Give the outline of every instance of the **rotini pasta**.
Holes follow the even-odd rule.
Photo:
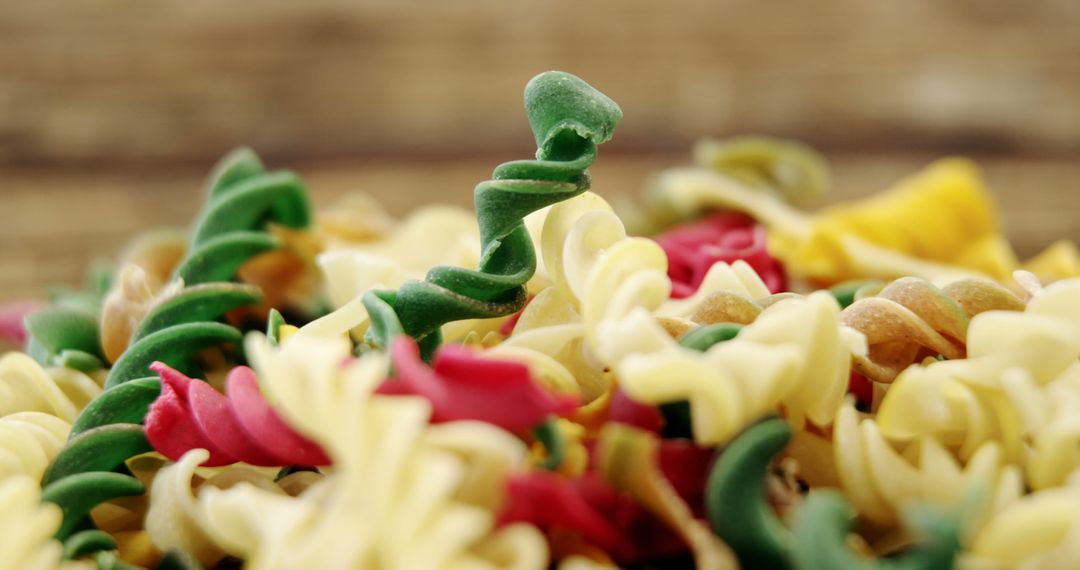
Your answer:
[[[905,441],[928,435],[956,448],[960,458],[970,457],[976,449],[991,441],[999,443],[1009,461],[1025,468],[1027,485],[1040,489],[1063,484],[1080,463],[1075,454],[1067,451],[1080,436],[1075,420],[1080,400],[1080,341],[1077,336],[1080,299],[1080,281],[1073,279],[1056,283],[1035,295],[1024,312],[987,311],[974,318],[967,334],[968,359],[934,363],[926,367],[910,368],[900,375],[882,402],[878,417],[883,433],[894,440]]]
[[[913,442],[903,453],[897,452],[884,437],[876,421],[872,419],[859,420],[851,403],[840,408],[834,428],[834,456],[842,486],[860,514],[882,525],[895,525],[904,509],[918,502],[927,502],[937,505],[958,506],[972,489],[980,489],[991,513],[1000,510],[1021,495],[1023,490],[1022,475],[1015,466],[1003,465],[1002,449],[996,442],[988,442],[980,446],[963,466],[934,438],[926,437]]]
[[[154,448],[168,458],[178,461],[189,449],[206,449],[210,455],[200,463],[209,467],[241,462],[263,466],[306,465],[327,465],[329,460],[317,445],[294,432],[266,402],[259,391],[258,382],[250,368],[241,366],[232,370],[226,382],[226,397],[204,382],[193,380],[159,362],[150,366],[161,376],[161,394],[150,407],[144,423],[147,437]]]
[[[1011,292],[991,281],[968,279],[953,282],[941,289],[919,278],[908,277],[897,280],[887,285],[876,296],[860,298],[842,311],[840,322],[861,332],[867,337],[868,354],[855,356],[854,368],[869,380],[882,383],[892,382],[898,374],[910,365],[926,358],[939,356],[948,359],[964,358],[966,351],[967,330],[971,317],[988,310],[1024,310],[1024,303]]]
[[[0,566],[7,568],[51,570],[60,566],[62,546],[51,537],[61,520],[60,509],[54,505],[40,502],[40,492],[33,478],[22,474],[0,478]]]
[[[39,412],[18,412],[0,418],[0,480],[18,475],[27,475],[38,481],[62,447],[67,438],[70,425],[61,419],[51,415]]]
[[[417,339],[426,360],[440,341],[439,327],[446,322],[468,318],[504,316],[519,310],[525,302],[525,284],[534,274],[536,267],[532,241],[523,224],[524,216],[541,208],[582,193],[590,184],[586,170],[595,159],[598,146],[609,139],[622,114],[620,108],[604,95],[574,76],[557,71],[536,76],[526,87],[525,106],[538,147],[537,160],[508,162],[496,168],[492,180],[479,184],[474,192],[480,230],[481,252],[479,267],[476,271],[450,267],[438,267],[430,270],[424,282],[407,282],[396,291],[367,292],[364,302],[375,325],[367,336],[378,346],[387,346],[391,334],[404,332]]]
[[[829,176],[821,157],[799,144],[752,138],[698,145],[699,170],[667,172],[641,222],[654,227],[688,221],[657,241],[633,235],[604,199],[590,191],[589,169],[622,116],[617,104],[576,77],[551,71],[533,78],[525,90],[526,112],[538,146],[537,159],[504,163],[474,189],[478,226],[459,208],[428,208],[396,224],[370,199],[354,199],[313,222],[308,196],[295,174],[268,173],[249,149],[227,155],[210,177],[205,205],[188,238],[172,231],[141,235],[123,255],[119,273],[96,269],[84,291],[64,292],[26,318],[0,315],[0,336],[27,339],[26,352],[0,356],[0,567],[21,568],[359,568],[569,569],[631,567],[826,569],[891,568],[1063,568],[1080,556],[1080,280],[1066,277],[1080,267],[1075,247],[1055,245],[1029,264],[1050,282],[1017,268],[975,168],[962,160],[941,161],[883,195],[807,216],[788,207],[825,192]],[[714,205],[742,210],[687,220]]]
[[[29,356],[17,351],[0,356],[0,417],[23,411],[36,411],[46,413],[70,422],[74,419],[81,409],[101,392],[101,385],[92,378],[76,370],[64,369],[45,370]]]
[[[771,306],[732,340],[715,346],[702,353],[679,347],[663,334],[653,334],[654,341],[662,348],[629,354],[615,364],[620,384],[635,400],[655,404],[686,399],[691,405],[694,437],[701,444],[723,443],[750,422],[783,406],[787,419],[798,427],[808,420],[818,426],[828,426],[847,388],[851,353],[859,350],[862,336],[838,325],[839,307],[828,293],[818,292],[804,298],[786,299]],[[626,320],[624,326],[642,328],[650,324],[639,317]],[[638,336],[626,342],[633,343],[642,338]]]

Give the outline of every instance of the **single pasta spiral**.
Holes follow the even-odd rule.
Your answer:
[[[860,331],[866,336],[869,349],[867,355],[856,355],[853,368],[869,380],[881,383],[891,383],[901,371],[927,357],[941,356],[947,359],[964,358],[968,326],[972,317],[987,310],[1023,310],[1024,303],[1005,288],[991,281],[971,278],[953,282],[940,289],[920,278],[905,277],[888,284],[876,295],[857,299],[841,313],[841,323]]]
[[[372,319],[368,341],[385,348],[394,334],[403,332],[417,339],[426,360],[440,342],[439,327],[448,322],[471,318],[504,316],[520,309],[526,301],[525,285],[536,271],[535,250],[522,220],[527,214],[586,191],[591,184],[587,169],[596,158],[597,146],[610,139],[622,113],[614,102],[575,76],[561,72],[547,72],[532,79],[525,89],[525,108],[538,146],[537,159],[508,162],[496,167],[492,180],[479,183],[474,193],[480,231],[481,255],[477,270],[443,266],[430,269],[424,281],[409,281],[396,290],[368,291],[363,301]]]
[[[39,412],[19,412],[0,418],[0,479],[21,474],[40,479],[49,464],[58,453],[65,443],[70,426],[67,422],[52,415]]]
[[[11,352],[0,357],[0,417],[23,411],[37,411],[58,417],[68,422],[72,421],[83,407],[101,393],[101,387],[97,381],[79,371],[57,367],[50,370],[44,369],[33,359],[23,353]]]
[[[54,505],[41,503],[39,489],[33,477],[21,475],[0,478],[0,567],[33,570],[52,570],[61,566],[62,546],[51,538],[61,520],[60,509]]]
[[[205,382],[191,379],[161,363],[155,363],[150,367],[161,375],[162,393],[150,408],[145,420],[146,435],[154,448],[168,458],[178,461],[189,450],[199,448],[208,450],[209,458],[203,462],[203,466],[214,467],[239,462],[262,466],[307,465],[327,465],[329,460],[317,445],[299,435],[282,420],[261,394],[257,380],[251,368],[241,366],[232,370],[226,383],[226,397]]]

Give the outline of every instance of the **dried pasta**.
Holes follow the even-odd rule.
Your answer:
[[[617,104],[572,74],[549,71],[527,85],[524,105],[538,148],[536,159],[505,162],[475,188],[476,212],[432,205],[396,223],[369,198],[355,197],[315,218],[303,182],[287,171],[269,172],[250,149],[226,155],[208,179],[204,206],[187,236],[173,230],[143,234],[127,248],[115,273],[94,271],[85,290],[60,293],[38,309],[4,312],[0,336],[25,343],[25,351],[0,355],[0,568],[184,568],[456,568],[505,569],[655,567],[818,569],[1067,568],[1080,554],[1080,257],[1071,243],[1061,241],[1021,268],[1001,234],[996,210],[973,164],[959,159],[940,161],[881,195],[807,215],[788,206],[824,195],[830,182],[824,158],[799,143],[753,137],[699,144],[696,168],[663,172],[645,211],[628,220],[591,189],[590,168],[622,116]]]

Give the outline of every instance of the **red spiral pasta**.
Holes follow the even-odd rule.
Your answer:
[[[211,456],[204,466],[218,466],[241,462],[261,466],[310,465],[328,465],[330,461],[318,445],[298,434],[282,420],[261,394],[256,377],[251,369],[243,366],[233,369],[226,382],[226,396],[218,392],[205,382],[192,379],[162,363],[156,362],[150,367],[161,376],[161,394],[151,406],[145,420],[145,430],[148,440],[156,450],[172,460],[179,460],[188,450],[200,448],[208,450]]]
[[[417,343],[409,337],[401,335],[391,343],[391,352],[395,375],[380,387],[379,392],[384,394],[417,395],[426,398],[432,404],[432,421],[478,420],[490,423],[512,432],[516,432],[535,427],[552,414],[565,414],[576,408],[578,401],[576,397],[554,394],[546,391],[535,382],[526,366],[518,362],[481,358],[462,345],[446,345],[437,352],[430,368],[421,360]]]
[[[769,254],[766,248],[766,229],[744,215],[735,213],[719,213],[702,220],[679,226],[654,238],[664,250],[668,259],[668,274],[672,282],[672,298],[687,298],[697,290],[710,267],[720,261],[731,263],[741,259],[747,262],[762,279],[773,294],[787,289],[786,275],[781,264]]]

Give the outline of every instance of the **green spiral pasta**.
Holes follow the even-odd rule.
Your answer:
[[[117,497],[142,494],[145,490],[139,481],[125,472],[124,463],[128,458],[151,450],[141,424],[150,405],[160,392],[159,380],[149,374],[148,366],[158,360],[191,376],[201,373],[196,355],[204,349],[225,344],[239,345],[243,334],[238,328],[217,321],[228,311],[262,301],[258,287],[221,282],[231,280],[240,266],[251,257],[280,246],[279,241],[262,229],[269,220],[297,229],[310,225],[310,208],[306,193],[296,176],[287,172],[268,174],[252,151],[243,148],[230,154],[215,169],[209,181],[207,203],[193,230],[189,252],[174,273],[188,287],[156,304],[133,334],[128,347],[109,371],[104,392],[84,409],[73,424],[69,441],[51,464],[43,480],[43,500],[59,504],[64,516],[56,538],[70,541],[67,550],[72,556],[109,550],[110,544],[91,530],[79,532],[88,522],[87,514],[97,504]],[[60,363],[90,361],[90,357],[101,357],[96,318],[67,309],[51,307],[28,318],[39,351],[50,361]]]
[[[141,424],[150,405],[160,392],[159,380],[146,376],[148,367],[154,361],[162,361],[171,366],[193,372],[199,370],[194,358],[198,350],[224,342],[240,343],[242,333],[233,327],[214,321],[229,310],[257,302],[262,298],[256,287],[224,282],[190,287],[158,304],[145,318],[133,336],[131,344],[110,372],[104,392],[84,409],[73,425],[68,442],[52,462],[42,481],[43,500],[55,503],[63,510],[63,521],[56,536],[61,540],[70,538],[76,543],[68,546],[67,551],[82,554],[89,550],[107,548],[108,543],[95,534],[74,533],[85,525],[89,511],[99,503],[119,497],[142,494],[146,490],[138,480],[123,472],[126,459],[152,450]]]
[[[417,339],[426,360],[440,341],[439,327],[448,322],[471,318],[484,318],[508,315],[521,308],[526,300],[525,284],[535,271],[536,261],[531,239],[523,224],[524,215],[583,193],[591,186],[587,169],[596,158],[598,145],[609,140],[622,114],[618,105],[577,77],[563,72],[546,72],[533,78],[525,88],[525,109],[538,146],[535,160],[522,160],[503,163],[495,169],[492,180],[482,182],[475,188],[474,197],[481,238],[481,255],[478,270],[444,266],[432,268],[424,281],[408,281],[397,290],[368,291],[363,300],[373,321],[367,339],[372,346],[387,347],[391,337],[401,332]]]
[[[98,320],[95,315],[82,308],[63,306],[49,306],[34,312],[26,317],[25,324],[28,335],[26,352],[44,366],[62,366],[86,372],[103,368],[105,359],[98,330]]]
[[[183,279],[185,284],[190,285],[231,280],[242,264],[254,256],[281,247],[279,240],[265,231],[265,226],[269,221],[295,229],[304,229],[312,223],[311,208],[305,187],[296,174],[289,171],[267,172],[256,154],[250,149],[242,148],[234,151],[221,160],[211,173],[206,203],[195,224],[188,253],[175,271],[175,276]]]
[[[783,419],[771,417],[750,426],[721,453],[710,474],[706,488],[706,510],[713,529],[735,552],[744,568],[764,568],[785,569],[791,567],[788,553],[790,534],[765,500],[765,481],[770,461],[785,448],[792,436],[792,429]]]
[[[105,384],[107,391],[127,382],[148,376],[148,366],[155,361],[160,361],[187,374],[198,374],[198,366],[194,359],[198,350],[225,343],[239,344],[243,335],[237,328],[214,321],[230,310],[259,302],[262,296],[256,287],[229,283],[211,283],[187,288],[175,296],[162,301],[147,315],[133,335],[129,346],[110,371]]]

